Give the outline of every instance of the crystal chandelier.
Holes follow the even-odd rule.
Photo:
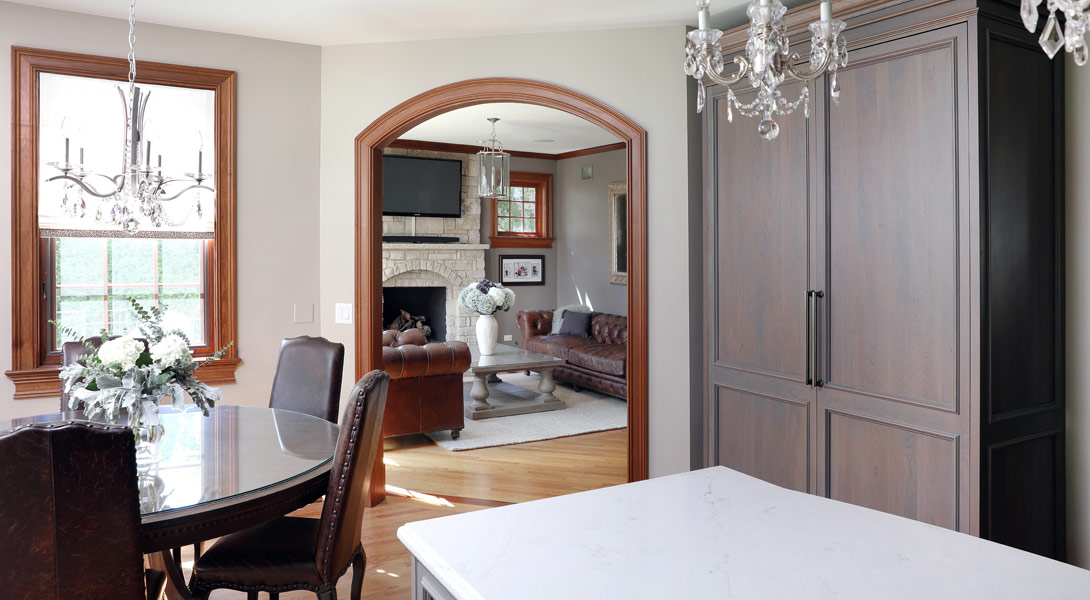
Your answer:
[[[483,199],[495,198],[500,199],[506,199],[509,192],[510,170],[510,154],[505,152],[502,145],[497,138],[495,127],[500,118],[488,118],[492,126],[491,137],[481,142],[484,147],[477,153],[479,172],[479,187],[478,198]]]
[[[129,22],[128,89],[118,86],[125,114],[125,133],[122,172],[118,174],[105,174],[90,172],[84,168],[82,147],[78,165],[69,161],[69,140],[66,134],[64,162],[51,162],[47,164],[60,171],[60,175],[49,178],[46,182],[65,181],[62,209],[67,218],[93,218],[97,223],[111,224],[130,234],[136,234],[144,223],[156,227],[181,227],[194,213],[199,219],[203,213],[199,190],[215,193],[215,189],[205,184],[213,175],[203,173],[203,148],[199,150],[196,172],[173,178],[163,177],[161,154],[156,165],[151,165],[151,141],[145,141],[144,117],[150,93],[144,94],[135,83],[135,0],[130,0]],[[193,199],[181,220],[174,220],[166,209],[166,204],[183,196]],[[88,211],[86,196],[91,196],[98,206]],[[96,185],[90,181],[95,178],[106,180]],[[69,191],[75,191],[75,198],[69,198]]]
[[[1039,39],[1039,44],[1051,60],[1062,47],[1072,54],[1075,63],[1081,67],[1088,61],[1088,50],[1084,35],[1090,28],[1090,21],[1084,11],[1090,4],[1090,0],[1046,0],[1049,14]],[[1031,33],[1035,32],[1038,22],[1038,8],[1043,0],[1021,0],[1020,13],[1025,27]],[[1062,13],[1066,24],[1066,29],[1056,17],[1057,8]]]
[[[830,96],[834,103],[839,103],[840,88],[836,78],[837,69],[847,65],[847,43],[840,35],[847,24],[832,18],[830,1],[821,2],[821,20],[809,26],[812,36],[808,70],[800,72],[796,65],[802,61],[798,53],[791,53],[783,19],[787,8],[778,0],[752,0],[746,10],[750,23],[745,53],[733,59],[739,70],[732,75],[723,76],[724,59],[718,43],[724,32],[708,27],[710,0],[697,0],[699,29],[687,33],[685,73],[698,80],[697,111],[703,111],[706,96],[704,76],[727,87],[727,119],[732,122],[734,109],[746,117],[761,117],[757,132],[767,141],[776,138],[780,130],[773,116],[790,114],[802,105],[805,116],[809,117],[809,90],[805,85],[800,95],[794,102],[783,97],[779,87],[789,75],[794,80],[806,81],[815,79],[827,71],[831,73]],[[757,89],[756,99],[748,103],[741,103],[730,86],[745,78]]]

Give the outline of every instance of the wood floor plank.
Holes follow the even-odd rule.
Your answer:
[[[485,509],[482,504],[521,502],[625,483],[627,470],[627,430],[617,430],[502,447],[481,449],[455,453],[446,451],[421,436],[406,436],[388,443],[387,483],[415,494],[418,498],[407,498],[390,494],[385,502],[365,512],[362,531],[362,540],[368,557],[363,596],[366,600],[411,599],[411,556],[396,538],[396,530],[404,523]],[[350,570],[337,582],[338,598],[348,598],[351,576]],[[246,594],[219,589],[210,597],[214,600],[245,599]],[[295,512],[295,516],[320,517],[320,502]],[[303,591],[280,594],[282,600],[313,599],[314,595]],[[190,551],[186,550],[182,560],[192,561]]]

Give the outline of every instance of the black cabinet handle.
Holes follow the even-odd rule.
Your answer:
[[[806,319],[806,365],[805,369],[806,373],[805,377],[807,386],[813,385],[813,380],[811,375],[812,357],[811,351],[812,343],[812,306],[814,290],[808,290],[806,293],[806,303],[805,307]]]
[[[821,377],[821,370],[822,368],[820,360],[821,344],[820,340],[821,322],[820,317],[821,313],[819,300],[824,298],[824,291],[814,291],[814,295],[817,300],[814,301],[814,325],[813,344],[814,366],[813,368],[815,380],[814,385],[819,388],[823,387],[824,383]]]

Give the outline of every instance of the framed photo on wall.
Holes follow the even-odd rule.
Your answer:
[[[531,285],[545,285],[544,256],[540,255],[499,255],[499,263],[500,283],[506,286]]]

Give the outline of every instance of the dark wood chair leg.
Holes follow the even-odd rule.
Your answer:
[[[270,600],[279,600],[279,593],[277,592],[269,592],[269,596]]]
[[[362,587],[366,566],[366,553],[362,551],[352,559],[352,586],[350,591],[351,595],[351,600],[361,600],[362,594]]]
[[[259,593],[255,591],[250,591],[248,592],[247,593],[247,600],[258,600],[258,595]]]
[[[317,596],[318,600],[337,600],[337,595],[335,587],[332,587],[323,591],[317,592]]]

